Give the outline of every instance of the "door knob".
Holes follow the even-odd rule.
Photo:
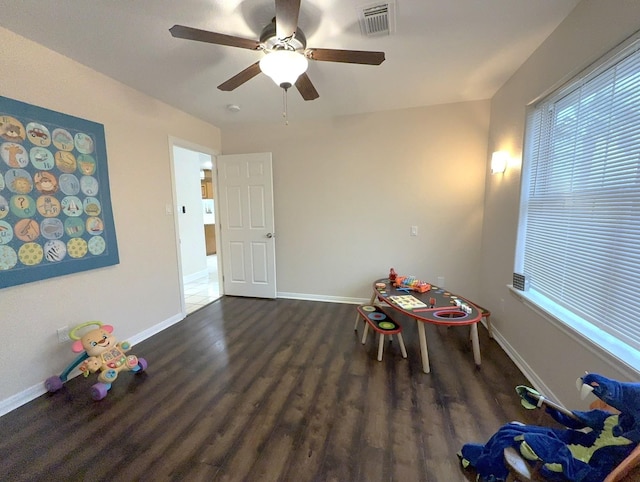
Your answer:
[[[267,233],[266,236],[267,238],[271,238],[275,237],[275,233]]]

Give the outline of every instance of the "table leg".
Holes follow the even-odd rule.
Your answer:
[[[420,343],[421,357],[422,358],[423,370],[424,373],[429,373],[430,369],[429,358],[427,348],[426,336],[424,323],[416,319]]]
[[[475,365],[480,366],[481,364],[481,359],[479,343],[478,330],[478,323],[471,324],[471,338],[474,356]]]
[[[379,336],[378,356],[378,361],[382,361],[383,355],[385,336],[383,333],[380,333]]]
[[[362,341],[363,346],[366,342],[368,331],[369,325],[366,321],[364,324],[364,328],[362,340]]]
[[[402,334],[398,332],[397,336],[400,345],[401,351],[403,358],[407,358],[407,354],[405,345],[403,339]]]

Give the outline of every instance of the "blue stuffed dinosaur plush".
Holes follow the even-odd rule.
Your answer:
[[[545,405],[547,413],[566,428],[554,428],[526,425],[515,422],[504,425],[484,444],[465,444],[459,454],[463,467],[475,467],[480,481],[492,482],[505,480],[509,473],[504,463],[503,451],[507,447],[514,447],[526,459],[533,463],[542,462],[541,475],[551,481],[600,482],[623,460],[629,455],[640,441],[640,383],[626,383],[613,380],[597,374],[588,374],[578,380],[582,386],[600,399],[621,412],[617,414],[598,409],[587,411],[567,411],[552,403],[544,403],[545,399],[532,389],[525,387],[518,387],[517,391],[523,399],[523,405],[533,408]]]

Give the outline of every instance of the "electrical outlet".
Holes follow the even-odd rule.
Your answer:
[[[418,234],[418,226],[413,225],[410,229],[410,235],[413,236],[417,236]]]
[[[59,343],[64,343],[70,341],[69,333],[69,329],[68,326],[66,326],[57,329],[57,334]]]

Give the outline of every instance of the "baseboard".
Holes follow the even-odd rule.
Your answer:
[[[309,301],[315,301],[350,304],[361,304],[368,303],[371,299],[363,298],[357,298],[343,297],[320,295],[305,294],[301,293],[279,292],[277,294],[277,298],[291,299]]]
[[[44,380],[42,382],[8,398],[0,401],[0,416],[4,415],[9,412],[25,404],[46,393],[46,389],[44,387]]]
[[[169,327],[181,321],[186,317],[181,314],[176,314],[170,318],[147,329],[143,331],[138,334],[128,338],[128,341],[133,345],[137,344],[145,340]]]
[[[186,284],[193,281],[197,280],[201,278],[208,277],[209,273],[208,269],[204,269],[204,270],[199,271],[186,276],[183,276],[183,284]]]
[[[0,417],[19,407],[39,397],[47,392],[44,386],[44,379],[43,381],[16,394],[6,399],[0,401]],[[131,337],[127,340],[133,345],[137,344],[184,319],[183,314],[176,314],[170,318],[147,329],[142,332]],[[69,379],[79,375],[81,373],[75,369],[69,377]]]
[[[495,325],[492,325],[492,331],[493,337],[510,359],[515,364],[538,392],[545,394],[545,397],[557,401],[559,399],[529,365],[517,352],[500,333],[495,327]]]

